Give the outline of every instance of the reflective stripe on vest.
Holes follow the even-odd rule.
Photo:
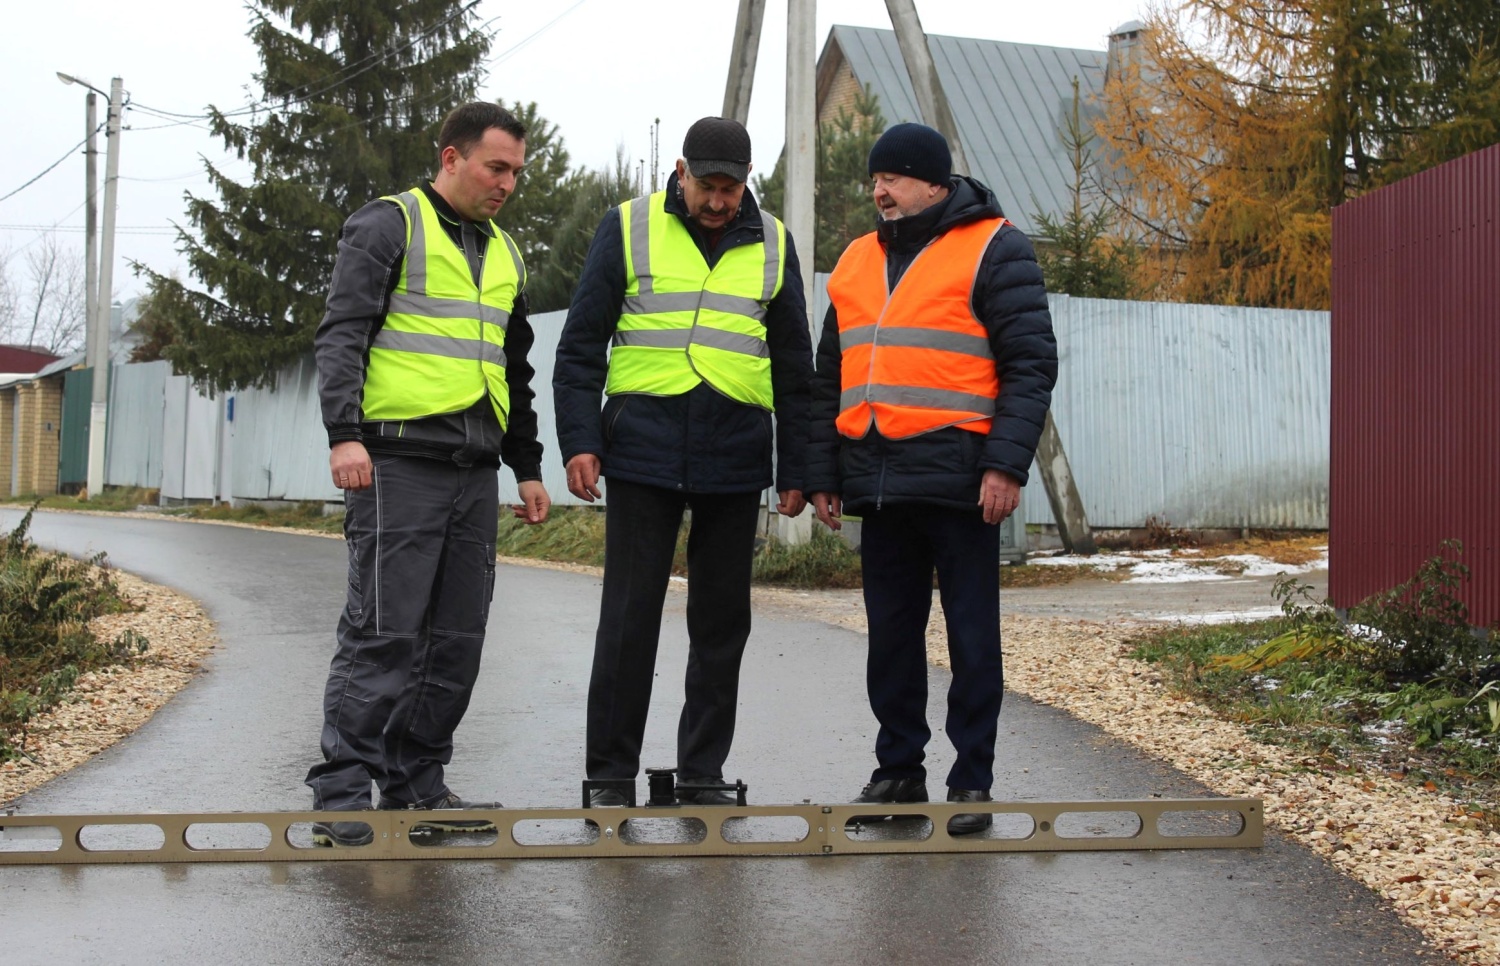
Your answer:
[[[968,223],[946,231],[918,254],[892,291],[888,289],[885,251],[874,232],[857,239],[845,250],[829,280],[828,290],[839,324],[842,384],[837,429],[850,439],[864,437],[872,426],[885,438],[903,439],[951,426],[988,434],[999,392],[998,374],[987,331],[973,313],[971,298],[974,281],[991,238],[1009,221],[997,218]]]
[[[387,198],[400,206],[406,225],[406,247],[401,271],[384,320],[371,345],[362,406],[364,420],[406,420],[465,410],[487,395],[503,429],[508,426],[509,399],[504,344],[511,310],[525,283],[525,270],[517,245],[498,227],[488,249],[495,254],[502,243],[511,257],[485,257],[479,285],[475,284],[466,254],[449,237],[435,208],[420,188]]]
[[[774,406],[765,325],[767,306],[781,289],[785,266],[785,228],[779,220],[762,212],[764,241],[725,250],[712,270],[679,217],[665,210],[666,191],[622,203],[620,213],[626,265],[626,290],[610,354],[606,392],[680,395],[705,382],[735,401],[772,410]]]

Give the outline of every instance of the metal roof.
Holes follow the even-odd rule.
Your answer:
[[[1042,46],[929,34],[929,46],[974,177],[993,189],[1008,217],[1027,234],[1035,234],[1034,212],[1060,215],[1071,206],[1068,192],[1074,178],[1059,132],[1072,105],[1072,79],[1077,76],[1084,105],[1103,86],[1107,52]],[[893,30],[835,25],[821,55],[825,58],[836,44],[857,80],[878,95],[880,108],[887,124],[921,120],[913,90]]]

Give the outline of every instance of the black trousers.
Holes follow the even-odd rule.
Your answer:
[[[993,758],[1004,685],[999,620],[999,527],[984,524],[979,512],[916,504],[894,505],[863,515],[861,545],[864,596],[869,626],[867,689],[879,726],[876,748],[878,765],[871,779],[925,778],[925,747],[931,736],[926,717],[927,693],[926,629],[932,601],[932,578],[935,569],[947,628],[952,674],[945,727],[957,754],[946,784],[951,788],[989,790],[993,782]]]
[[[586,775],[592,779],[637,777],[652,689],[662,614],[678,532],[685,507],[692,512],[687,554],[689,574],[687,616],[690,646],[678,736],[678,776],[691,779],[721,778],[735,728],[740,663],[751,627],[750,578],[760,492],[707,496],[611,479],[608,488],[605,574],[588,701],[586,739]]]
[[[452,737],[467,708],[477,674],[494,584],[498,494],[497,470],[411,457],[376,457],[371,488],[346,493],[345,531],[349,556],[348,594],[326,687],[321,745],[324,761],[312,767],[307,777],[317,809],[354,809],[370,806],[372,779],[385,797],[406,804],[430,804],[448,793],[442,771],[453,755]]]

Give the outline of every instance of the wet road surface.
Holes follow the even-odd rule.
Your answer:
[[[1269,832],[1261,850],[768,858],[515,860],[0,868],[0,957],[6,963],[713,963],[1289,964],[1442,962],[1372,894],[1287,840]],[[223,639],[201,676],[130,739],[20,800],[23,813],[275,810],[309,807],[302,778],[316,755],[321,697],[346,570],[343,543],[315,537],[180,522],[37,513],[33,531],[38,542],[79,554],[105,549],[115,565],[202,600]],[[480,683],[458,739],[449,783],[464,796],[526,807],[576,806],[581,775],[584,707],[598,594],[597,578],[532,568],[501,567]],[[748,782],[753,803],[848,801],[872,768],[874,722],[863,697],[863,637],[838,628],[759,613],[744,665],[739,732],[725,777]],[[1197,783],[1058,711],[1010,696],[1002,714],[995,797],[1036,801],[1200,796]],[[686,645],[681,593],[670,596],[644,764],[671,764]],[[933,670],[928,786],[939,794],[952,754],[941,732],[946,674]],[[0,529],[14,527],[21,513],[0,509]]]

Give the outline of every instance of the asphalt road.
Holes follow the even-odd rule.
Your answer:
[[[1372,894],[1286,839],[1269,833],[1266,848],[1255,850],[753,858],[512,860],[0,868],[0,957],[7,963],[617,963],[1384,964],[1442,962]],[[33,529],[37,542],[80,554],[104,549],[117,566],[196,597],[218,623],[223,644],[200,677],[134,736],[20,801],[25,813],[303,809],[310,803],[301,781],[317,750],[320,700],[345,573],[343,544],[315,537],[177,522],[38,513]],[[501,568],[483,671],[448,777],[460,794],[530,807],[575,806],[581,775],[584,703],[599,589],[595,578],[540,569]],[[725,776],[747,780],[754,802],[847,801],[869,777],[874,725],[863,696],[863,637],[828,625],[759,614],[744,667],[739,736]],[[1002,714],[995,797],[1033,801],[1205,795],[1193,781],[1058,711],[1010,697]],[[680,593],[670,597],[644,763],[671,764],[686,645]],[[929,770],[937,787],[953,758],[941,731],[946,674],[933,670]],[[0,509],[0,529],[14,526],[21,514]]]

